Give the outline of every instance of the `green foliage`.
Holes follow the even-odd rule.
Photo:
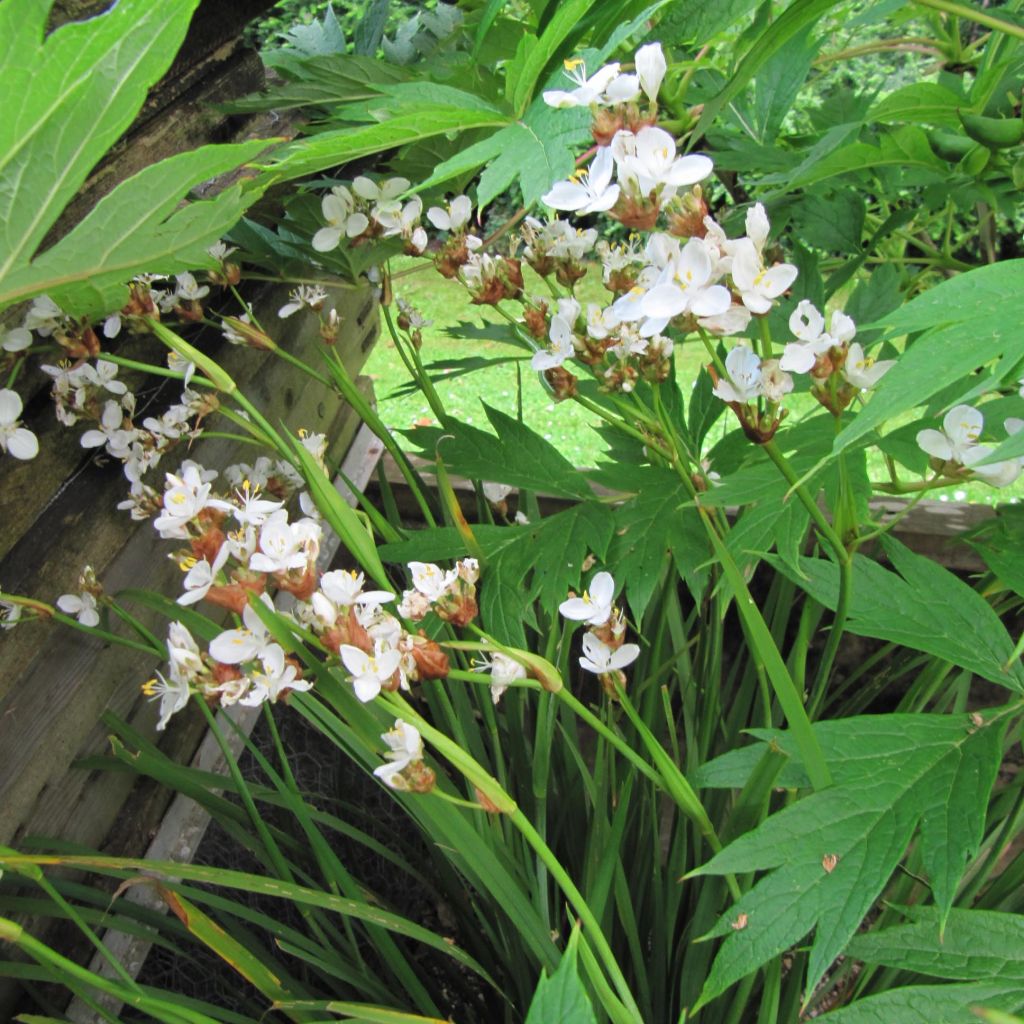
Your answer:
[[[849,719],[833,724],[829,737],[847,747],[846,759],[838,750],[829,759],[836,785],[807,797],[766,820],[691,874],[697,875],[755,871],[769,872],[722,919],[711,934],[725,937],[697,1005],[708,1002],[764,962],[816,930],[809,958],[807,985],[811,990],[850,940],[905,853],[915,829],[920,828],[921,857],[942,916],[947,915],[967,860],[981,844],[988,795],[999,767],[1004,724],[995,719],[978,726],[962,717],[948,719],[917,716],[897,721],[884,716],[873,720]]]
[[[597,1020],[579,975],[576,962],[579,933],[577,929],[573,935],[556,971],[549,977],[545,975],[541,976],[524,1024],[545,1024],[556,1021],[566,1024],[597,1024]]]
[[[95,165],[131,124],[151,87],[168,67],[183,38],[197,0],[160,0],[154,3],[126,2],[87,22],[66,24],[43,38],[47,5],[23,0],[9,0],[0,11],[0,73],[12,94],[22,97],[17,116],[6,118],[0,132],[0,219],[3,225],[0,264],[0,309],[44,292],[59,304],[83,314],[101,315],[122,304],[128,295],[124,282],[141,271],[172,273],[214,264],[206,251],[258,195],[259,190],[236,184],[213,200],[177,208],[192,186],[254,158],[264,143],[210,147],[152,166],[116,187],[77,228],[43,252],[39,245]]]

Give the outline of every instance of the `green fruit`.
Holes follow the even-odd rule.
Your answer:
[[[932,149],[940,158],[951,162],[958,162],[974,148],[975,144],[972,140],[964,135],[942,130],[934,130],[928,133],[928,138]]]
[[[1007,148],[1020,144],[1024,138],[1024,121],[1020,117],[1012,118],[998,118],[988,117],[958,110],[958,115],[969,137],[991,149]]]
[[[958,164],[958,169],[970,177],[978,177],[988,164],[992,156],[991,151],[983,145],[974,142],[971,149]]]

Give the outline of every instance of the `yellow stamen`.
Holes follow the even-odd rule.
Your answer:
[[[158,691],[159,684],[157,678],[151,678],[140,687],[142,693],[147,696],[155,696]]]
[[[573,58],[564,60],[564,69],[569,72],[570,72],[583,65],[584,63],[583,58]]]
[[[180,559],[178,563],[179,567],[182,572],[187,572],[194,568],[197,563],[197,559],[193,556],[187,556]]]

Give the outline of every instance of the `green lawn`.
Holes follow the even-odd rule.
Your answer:
[[[413,304],[432,325],[423,330],[423,362],[480,356],[487,358],[524,355],[523,350],[495,341],[452,337],[447,331],[461,322],[502,322],[490,307],[470,305],[461,286],[438,275],[426,260],[401,259],[395,262],[394,294]],[[576,466],[594,465],[604,445],[592,428],[596,418],[573,402],[556,403],[526,359],[520,362],[522,382],[521,397],[524,420],[558,448]],[[438,382],[437,391],[451,413],[466,423],[487,426],[482,401],[514,416],[519,394],[515,363],[507,363]],[[393,397],[394,392],[408,382],[408,375],[385,329],[365,369],[372,378],[382,417],[392,430],[408,429],[418,423],[433,423],[429,406],[419,393]],[[998,492],[985,484],[972,483],[931,494],[938,499],[992,504],[1007,501],[1016,503],[1024,491],[1024,483]],[[696,376],[706,356],[698,345],[686,345],[677,355],[680,376]],[[583,301],[608,301],[597,274],[591,273],[578,291]],[[815,412],[819,406],[808,396],[795,396],[790,414],[799,416]],[[527,289],[534,294],[546,294],[544,284],[526,267]],[[871,470],[881,478],[885,476],[880,457]],[[722,429],[732,428],[730,421],[723,416]]]

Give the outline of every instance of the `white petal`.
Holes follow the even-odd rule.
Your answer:
[[[953,456],[953,450],[948,438],[944,433],[933,429],[928,429],[917,432],[916,441],[919,447],[928,454],[943,460],[950,460]]]
[[[22,399],[17,393],[11,389],[0,389],[0,425],[11,424],[18,419],[23,407]]]
[[[36,457],[39,451],[39,443],[34,433],[23,427],[18,427],[7,439],[7,450],[10,455],[21,460],[30,460]]]
[[[317,231],[312,240],[312,246],[315,251],[322,252],[327,252],[337,248],[341,238],[342,232],[339,227],[326,227]],[[293,307],[284,306],[278,316],[286,316],[300,308],[300,304]],[[285,313],[284,309],[290,309],[290,313]]]

